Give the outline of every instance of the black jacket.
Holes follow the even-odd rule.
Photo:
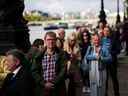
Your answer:
[[[8,74],[4,81],[2,88],[2,96],[34,96],[34,89],[33,91],[34,87],[34,81],[29,71],[28,71],[22,67],[21,68],[14,78],[12,79],[13,78],[9,78]]]

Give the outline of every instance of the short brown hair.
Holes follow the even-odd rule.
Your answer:
[[[45,40],[47,36],[47,35],[51,37],[54,37],[56,40],[56,33],[55,33],[51,31],[49,32],[47,32],[44,37]]]

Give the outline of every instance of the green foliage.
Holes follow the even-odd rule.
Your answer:
[[[55,18],[48,16],[50,17],[37,15],[30,14],[32,15],[25,14],[24,17],[27,21],[43,21],[56,20],[60,20],[62,18]]]
[[[29,21],[41,21],[42,17],[40,16],[29,15],[25,15],[24,18]]]

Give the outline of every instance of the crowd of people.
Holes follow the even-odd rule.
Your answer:
[[[6,74],[2,78],[4,78],[0,89],[0,96],[82,96],[82,92],[86,92],[90,93],[90,96],[108,96],[108,81],[109,77],[111,77],[113,85],[114,92],[114,96],[120,96],[119,90],[119,86],[117,74],[118,61],[117,57],[121,49],[121,45],[120,34],[119,30],[114,30],[109,26],[99,22],[99,26],[91,33],[86,26],[82,26],[77,28],[76,32],[71,32],[65,39],[65,30],[62,28],[58,29],[56,33],[52,31],[47,32],[44,37],[45,38],[40,39],[36,39],[33,43],[30,50],[26,54],[22,50],[16,49],[12,49],[7,52],[4,60],[4,64],[6,64]],[[1,78],[1,74],[0,77]]]

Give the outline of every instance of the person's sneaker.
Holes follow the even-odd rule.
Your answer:
[[[82,92],[85,93],[90,93],[90,88],[88,87],[83,87]]]
[[[90,88],[88,87],[86,87],[86,92],[89,93],[90,93]]]
[[[86,88],[84,87],[83,86],[82,92],[85,93],[86,92]]]

